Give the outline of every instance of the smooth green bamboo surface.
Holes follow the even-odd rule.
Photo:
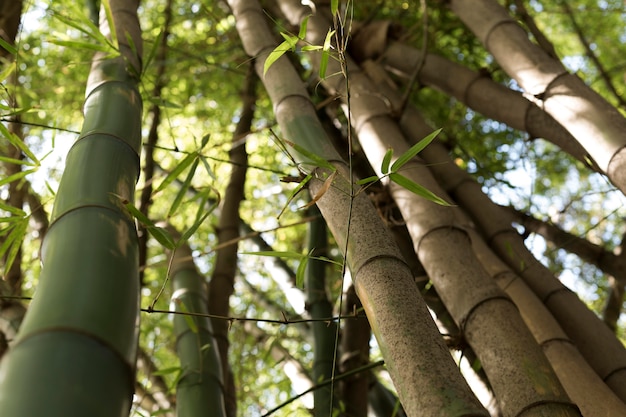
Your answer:
[[[85,120],[81,135],[70,150],[51,216],[51,224],[42,246],[42,270],[37,290],[14,344],[0,364],[0,412],[3,417],[72,416],[108,417],[128,415],[134,390],[134,366],[136,354],[139,305],[138,250],[135,224],[123,204],[132,202],[139,171],[142,103],[134,77],[127,73],[127,60],[121,57],[105,59],[96,55],[89,78],[84,108]],[[124,27],[121,23],[131,20],[137,3],[111,0],[111,9],[119,30],[126,30],[136,35],[140,27]]]
[[[182,375],[177,385],[177,417],[209,416],[226,417],[225,411],[221,364],[217,344],[214,338],[210,319],[204,315],[208,314],[207,301],[207,289],[203,278],[197,271],[191,259],[191,250],[185,247],[176,251],[174,265],[171,278],[173,287],[172,304],[172,310],[183,313],[192,313],[201,315],[188,315],[178,314],[174,315],[174,329],[176,337],[176,346],[182,370]],[[182,261],[175,261],[177,256]]]

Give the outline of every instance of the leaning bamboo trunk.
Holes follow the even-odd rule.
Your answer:
[[[273,103],[278,122],[285,137],[337,166],[337,174],[332,184],[317,204],[342,250],[347,240],[347,261],[352,273],[353,281],[383,353],[384,358],[405,409],[410,416],[487,415],[459,374],[417,290],[410,272],[400,255],[389,232],[378,218],[375,209],[363,192],[354,198],[349,170],[332,147],[326,136],[300,78],[286,57],[279,58],[263,76],[264,60],[277,45],[266,23],[266,18],[258,2],[249,0],[229,0],[236,19],[237,29],[247,54],[255,58],[255,66],[263,81]],[[319,192],[330,171],[317,168],[312,172],[317,178],[311,181],[310,190],[313,195]]]
[[[424,84],[433,87],[458,100],[486,117],[502,122],[515,129],[528,132],[531,138],[542,138],[553,143],[572,156],[595,170],[600,170],[590,158],[588,153],[565,128],[541,108],[526,98],[522,94],[494,81],[486,75],[470,70],[459,64],[434,54],[427,54],[424,58],[424,65],[419,74],[419,81]],[[419,50],[398,42],[391,42],[382,53],[382,61],[396,73],[409,77],[423,57]],[[374,54],[369,58],[374,58],[379,54]]]
[[[578,404],[585,415],[621,415],[623,404],[612,393],[607,393],[601,379],[590,374],[586,361],[580,360],[578,351],[570,346],[570,341],[564,336],[560,327],[553,322],[552,314],[548,315],[544,306],[540,307],[535,305],[539,298],[532,299],[522,283],[514,281],[515,293],[509,293],[521,309],[526,322],[547,355],[570,396]],[[444,146],[438,142],[434,142],[421,152],[426,161],[444,188],[454,192],[454,196],[473,214],[488,212],[482,219],[504,226],[505,214],[480,191],[480,186],[464,171],[454,164]],[[585,327],[585,333],[591,330],[592,334],[583,334],[578,338],[595,338],[594,349],[587,349],[586,353],[595,355],[591,362],[600,363],[600,370],[605,368],[619,380],[621,373],[623,359],[619,359],[619,342],[597,320],[595,326]],[[406,135],[419,138],[431,130],[415,108],[408,106],[401,118],[401,126]],[[491,275],[499,278],[497,283],[512,290],[509,286],[516,275],[492,257],[486,257],[487,250],[479,244],[483,241],[474,239],[482,252],[481,260]],[[389,86],[382,82],[377,84],[379,93],[394,106],[400,106],[401,96]],[[571,303],[580,305],[580,312],[565,321],[579,324],[587,319],[575,319],[579,315],[584,317],[593,316],[580,301],[572,299]],[[378,74],[382,70],[371,63],[366,66],[368,74],[374,79],[383,80]],[[560,312],[557,317],[565,317],[568,312]],[[518,296],[523,298],[523,305],[519,305]],[[613,349],[606,349],[607,343]],[[459,192],[462,187],[467,192]],[[603,410],[609,414],[602,414]]]
[[[3,417],[21,417],[86,415],[107,417],[128,415],[134,390],[134,367],[137,344],[138,298],[139,294],[137,239],[134,222],[123,205],[123,200],[132,201],[139,170],[142,106],[135,75],[140,74],[141,36],[136,12],[138,1],[109,0],[122,56],[107,59],[102,53],[95,56],[89,78],[84,108],[85,120],[81,135],[68,154],[66,167],[57,193],[50,226],[42,247],[42,272],[38,289],[13,347],[4,358],[0,367],[0,408]],[[107,20],[103,18],[100,29],[106,36],[110,36]],[[127,36],[133,40],[133,48],[128,44]]]
[[[526,32],[496,0],[453,0],[449,2],[451,8],[493,55],[506,73],[517,81],[526,93],[536,98],[540,105],[569,131],[587,151],[599,167],[622,192],[626,192],[626,119],[610,104],[575,75],[568,73],[560,61],[551,57],[546,51],[530,41]]]

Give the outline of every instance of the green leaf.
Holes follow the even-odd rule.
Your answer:
[[[11,226],[10,227],[11,231],[5,239],[0,248],[0,258],[4,258],[4,274],[8,273],[17,256],[19,250],[27,232],[28,222],[28,218],[25,217],[20,219]]]
[[[427,199],[435,203],[445,206],[452,206],[450,204],[430,191],[424,187],[414,182],[402,175],[394,172],[389,173],[389,177],[392,181],[415,194]]]
[[[384,156],[381,166],[381,170],[383,174],[387,174],[389,173],[389,169],[390,163],[393,153],[393,149],[389,148],[391,149],[388,149]]]
[[[34,154],[24,142],[23,140],[16,135],[10,132],[4,124],[0,122],[0,134],[8,139],[10,143],[16,147],[29,158],[33,161],[36,166],[40,165],[40,161],[38,159]]]
[[[191,186],[191,182],[194,176],[199,163],[199,158],[194,159],[186,178],[179,189],[171,205],[167,215],[168,218],[172,216],[176,211],[180,205],[185,195]]]
[[[211,134],[209,133],[205,135],[204,135],[201,140],[201,145],[199,150],[205,149],[203,148],[208,144],[209,138],[210,140]]]
[[[130,215],[138,220],[142,224],[147,227],[155,226],[153,222],[136,207],[130,202],[126,200],[121,196],[111,193],[116,197],[121,200],[125,208],[130,214]]]
[[[284,54],[291,49],[290,42],[284,41],[274,49],[267,57],[265,61],[263,73],[264,77],[270,67]]]
[[[286,203],[276,218],[280,218],[289,204],[295,197],[308,183],[312,178],[312,174],[308,174],[292,191],[289,195]]]
[[[176,243],[170,234],[163,228],[156,226],[147,226],[146,229],[155,239],[165,247],[170,250],[174,250],[176,247]]]
[[[240,253],[250,255],[265,256],[278,258],[299,259],[305,256],[301,253],[293,251],[259,251],[257,252],[242,252]]]
[[[0,37],[0,46],[12,55],[17,55],[17,49],[12,45]]]
[[[0,82],[4,81],[9,78],[10,75],[16,70],[17,62],[18,61],[16,61],[6,64],[0,73]],[[12,107],[8,106],[1,106],[5,109],[9,109]],[[5,116],[6,118],[6,115],[2,115]],[[2,39],[1,37],[0,40]]]
[[[371,176],[357,181],[357,185],[364,185],[368,184],[373,183],[379,180],[379,177],[377,176]]]
[[[88,42],[69,40],[52,39],[47,42],[61,46],[63,46],[74,49],[83,49],[90,50],[98,52],[102,52],[111,54],[111,57],[118,56],[119,54],[109,46],[105,44],[103,44]]]
[[[101,3],[102,7],[104,8],[107,21],[110,30],[110,34],[112,45],[116,50],[119,50],[119,45],[117,37],[117,33],[110,4],[109,0],[102,0]]]
[[[33,166],[33,163],[28,160],[18,159],[11,158],[3,156],[0,156],[0,161],[11,164],[22,165],[29,166]]]
[[[194,152],[189,154],[171,171],[161,183],[158,188],[153,193],[158,193],[164,189],[170,184],[188,167],[192,164],[197,157],[197,153]]]
[[[306,267],[308,263],[309,257],[307,256],[301,256],[301,259],[296,272],[296,287],[302,289],[304,288],[305,277]],[[309,256],[312,252],[312,250],[309,254]]]
[[[299,153],[310,159],[310,160],[315,166],[327,168],[333,171],[335,170],[335,167],[329,162],[317,155],[301,146],[296,143],[286,140],[284,141],[292,147]]]
[[[154,59],[161,44],[164,34],[164,30],[161,30],[157,36],[154,40],[150,49],[147,53],[145,58],[143,60],[144,64],[143,69],[144,74],[150,66]]]
[[[339,1],[337,0],[331,0],[331,15],[334,16],[338,13],[338,9]]]
[[[326,74],[330,53],[332,36],[334,35],[335,31],[333,30],[329,30],[326,36],[323,47],[323,51],[321,57],[319,73],[320,78],[324,79]]]
[[[0,186],[16,181],[23,178],[27,175],[35,172],[39,169],[37,168],[34,168],[26,170],[20,171],[14,174],[4,178],[0,180]]]
[[[206,156],[200,155],[200,159],[203,164],[204,167],[208,174],[213,180],[217,180],[215,174],[208,163]]]
[[[179,246],[184,243],[188,241],[190,237],[194,234],[199,227],[212,212],[214,210],[209,210],[211,211],[207,211],[201,216],[196,218],[196,220],[190,228],[185,231],[179,240],[177,244],[177,246]]]
[[[301,21],[298,37],[301,41],[302,40],[305,38],[307,30],[307,26],[308,22],[310,16],[307,16]]]
[[[440,133],[442,129],[440,128],[430,134],[413,146],[399,157],[391,166],[391,171],[396,172],[403,166],[412,159],[422,150],[429,144],[433,141],[436,136]]]

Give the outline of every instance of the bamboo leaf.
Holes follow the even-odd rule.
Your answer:
[[[292,147],[299,153],[305,156],[311,160],[315,166],[327,168],[334,171],[335,167],[329,162],[317,155],[301,146],[296,143],[286,140],[284,141]]]
[[[199,150],[202,150],[207,145],[211,135],[209,132],[208,134],[204,135],[201,140],[201,145]]]
[[[331,0],[331,13],[334,17],[338,12],[338,7],[339,1],[337,0]]]
[[[336,30],[329,30],[326,36],[323,46],[323,51],[321,57],[319,73],[320,78],[325,78],[326,73],[330,54],[331,44],[331,40]]]
[[[290,44],[286,41],[284,41],[274,49],[267,57],[265,61],[264,66],[263,75],[265,75],[270,67],[284,54],[291,49]]]
[[[435,203],[445,206],[452,206],[448,202],[439,197],[424,187],[414,182],[402,175],[394,172],[389,174],[389,178],[394,182],[404,188],[414,193]]]
[[[197,157],[197,153],[194,152],[189,154],[169,173],[159,186],[154,192],[157,193],[163,190],[177,178],[186,168],[190,166]]]
[[[102,0],[101,3],[102,7],[104,8],[106,17],[110,32],[110,37],[113,47],[117,50],[119,50],[119,46],[115,24],[109,0]]]
[[[436,136],[440,133],[442,129],[436,130],[414,145],[408,150],[404,153],[392,164],[391,169],[392,172],[396,172],[403,166],[412,159],[422,150],[435,139]]]
[[[160,46],[164,35],[164,31],[162,29],[154,40],[150,49],[143,60],[145,64],[144,65],[143,72],[145,73],[154,59]]]
[[[323,49],[323,46],[319,45],[306,45],[302,47],[302,51],[317,51]]]
[[[11,164],[22,165],[29,166],[33,166],[33,163],[28,160],[11,158],[3,156],[0,155],[0,161]]]
[[[158,242],[168,249],[173,250],[176,248],[176,243],[170,234],[163,228],[156,226],[147,226],[146,229]]]
[[[311,179],[312,178],[312,174],[308,174],[294,189],[289,195],[286,203],[276,218],[280,218],[288,206],[289,204],[295,197],[308,183]]]
[[[118,54],[110,46],[103,44],[88,42],[69,40],[52,39],[47,42],[61,46],[63,46],[74,49],[83,49],[90,50],[98,52],[102,52],[111,54],[111,56],[117,56]]]
[[[28,222],[28,218],[23,218],[22,221],[16,224],[12,233],[14,236],[12,246],[11,244],[7,253],[0,255],[5,257],[5,274],[9,271],[17,256],[27,232]]]
[[[303,254],[298,252],[292,251],[260,251],[256,252],[241,252],[241,254],[264,256],[277,258],[298,259],[302,258]]]
[[[16,70],[17,62],[18,61],[14,61],[5,65],[5,68],[1,71],[0,72],[0,82],[4,81],[9,78],[10,75]],[[1,106],[6,109],[10,109],[10,107],[8,106]],[[2,40],[1,36],[0,40]]]
[[[26,170],[20,171],[14,174],[4,178],[0,180],[0,186],[16,181],[23,178],[27,175],[35,172],[39,169],[37,168],[34,168]]]
[[[203,164],[204,167],[208,174],[213,180],[217,180],[217,179],[207,160],[207,158],[202,155],[200,155],[200,159]]]
[[[180,205],[184,197],[191,186],[191,182],[194,176],[199,163],[199,159],[195,158],[188,173],[186,178],[179,189],[171,205],[167,215],[168,218],[172,216],[176,211]]]
[[[37,165],[41,165],[39,160],[24,142],[23,140],[16,135],[10,132],[4,124],[0,122],[0,134],[8,139],[10,143],[16,147],[35,163],[33,164]]]
[[[390,163],[393,153],[393,149],[389,148],[391,149],[388,149],[384,156],[381,166],[381,170],[383,174],[387,174],[389,173],[389,169]]]
[[[369,176],[371,177],[364,178],[358,181],[357,180],[357,185],[364,185],[368,184],[373,183],[379,180],[379,177],[377,176]]]
[[[306,267],[310,258],[307,256],[301,256],[300,262],[296,271],[296,287],[303,289],[304,287]],[[311,255],[312,251],[309,253],[309,257]]]
[[[194,234],[199,227],[212,212],[212,210],[210,211],[206,211],[202,216],[198,217],[192,226],[183,233],[181,237],[177,243],[177,247],[184,243],[188,241],[190,237]]]
[[[301,21],[298,37],[301,41],[302,40],[305,38],[307,30],[307,26],[308,22],[310,16],[307,16]]]
[[[135,218],[143,225],[147,227],[152,227],[156,225],[136,207],[130,202],[123,197],[113,193],[110,193],[119,199],[120,199],[125,208],[130,214],[131,216]]]
[[[17,49],[12,45],[0,37],[0,46],[12,55],[17,55]]]
[[[0,217],[0,222],[5,221],[9,219],[12,219],[21,217],[26,216],[26,212],[21,209],[12,206],[7,204],[0,200],[0,210],[8,212],[18,217]]]

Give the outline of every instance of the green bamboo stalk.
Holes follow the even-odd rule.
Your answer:
[[[174,332],[176,336],[176,346],[183,373],[177,383],[176,400],[176,416],[181,417],[195,417],[206,416],[225,417],[224,392],[221,364],[217,342],[214,336],[211,321],[208,317],[207,296],[208,289],[204,277],[200,275],[192,259],[192,251],[186,243],[174,251],[170,273],[172,286],[171,309],[181,314],[174,314]],[[178,232],[170,227],[169,230],[172,236],[179,236]]]
[[[312,323],[314,344],[313,381],[317,382],[331,378],[333,371],[336,334],[337,328],[335,322],[328,322],[317,321]],[[307,309],[313,319],[327,318],[332,316],[332,306],[328,298],[326,287],[326,262],[316,259],[309,259],[307,264],[306,279]],[[327,231],[326,224],[315,205],[309,209],[309,216],[316,216],[309,226],[308,246],[312,256],[318,257],[326,256],[327,240]],[[331,413],[331,405],[333,401],[331,394],[331,387],[329,386],[314,391],[314,417],[325,417]]]
[[[134,365],[137,345],[138,285],[137,240],[133,219],[124,208],[123,200],[132,201],[139,168],[142,106],[135,75],[140,73],[141,35],[136,13],[138,1],[109,0],[121,55],[109,59],[100,54],[95,55],[89,78],[84,108],[85,120],[81,135],[70,151],[51,217],[51,225],[42,246],[42,270],[39,287],[27,313],[15,343],[0,365],[0,408],[4,417],[86,415],[99,417],[124,416],[129,413],[134,387]],[[104,18],[100,30],[109,37],[112,30]],[[128,44],[126,34],[133,40],[133,45]]]

